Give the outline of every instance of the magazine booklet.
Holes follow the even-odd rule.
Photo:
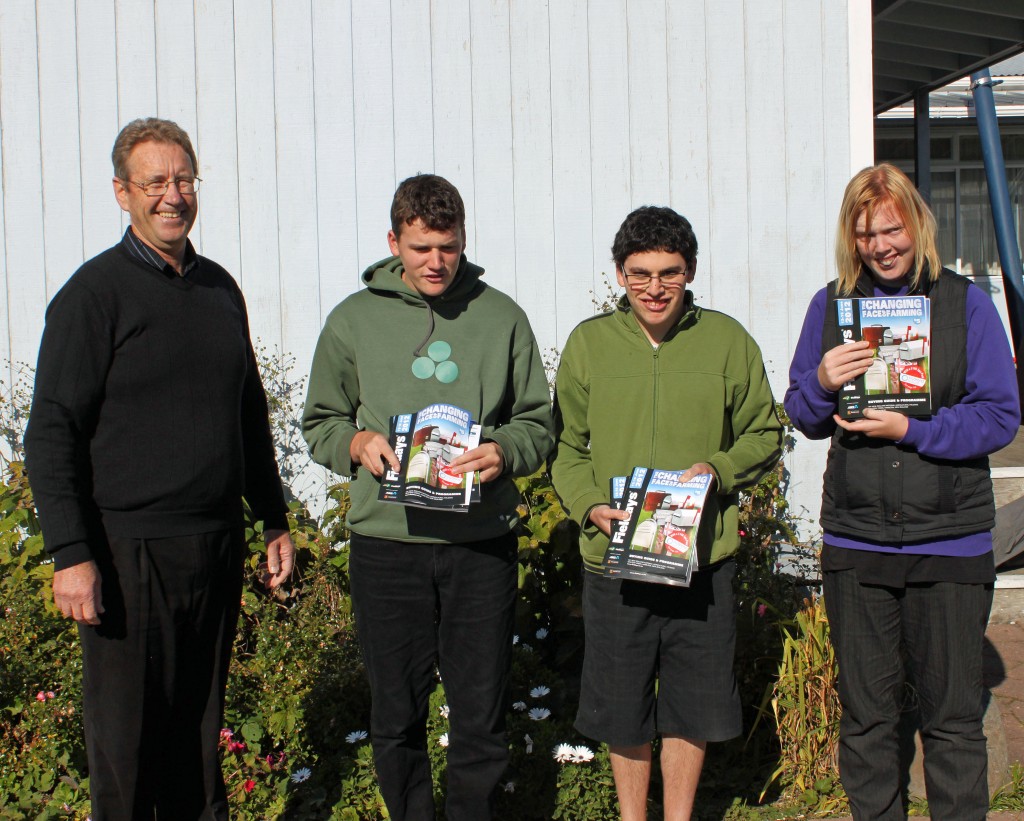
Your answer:
[[[911,416],[927,416],[932,414],[930,368],[930,305],[927,297],[919,296],[836,299],[838,323],[844,344],[865,340],[871,345],[874,358],[867,372],[844,385],[839,393],[838,412],[843,419],[861,418],[865,409],[892,410]]]
[[[610,481],[614,507],[629,512],[629,517],[619,521],[613,526],[603,565],[605,575],[657,583],[688,586],[698,563],[696,544],[702,512],[714,478],[711,474],[700,474],[685,482],[680,481],[685,470],[668,471],[637,466],[625,482],[616,476]],[[617,501],[614,494],[622,486],[622,495]]]
[[[642,580],[651,583],[658,583],[679,586],[683,585],[678,579],[653,573],[642,573],[636,570],[636,575],[624,573],[622,569],[626,555],[625,546],[622,542],[613,544],[610,540],[603,562],[603,574],[610,577],[629,578],[637,579],[642,576]],[[623,502],[628,476],[613,476],[610,480],[610,492],[611,506],[619,511],[623,508]],[[613,533],[617,525],[613,524]]]
[[[471,503],[480,502],[480,478],[473,472],[462,474],[451,472],[448,467],[455,459],[479,444],[480,425],[472,421],[469,412],[449,404],[433,404],[414,414],[401,414],[391,417],[389,442],[400,463],[399,471],[386,470],[382,478],[378,498],[382,501],[432,509],[465,512]]]

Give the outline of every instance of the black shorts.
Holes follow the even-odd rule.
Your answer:
[[[613,746],[638,746],[649,742],[658,734],[678,735],[696,741],[722,741],[739,735],[742,730],[741,706],[734,671],[736,621],[733,585],[735,562],[726,560],[694,574],[690,588],[608,578],[585,571],[583,605],[586,642],[579,710],[574,727],[582,734]]]

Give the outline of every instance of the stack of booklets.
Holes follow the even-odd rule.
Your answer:
[[[608,548],[603,561],[603,571],[606,576],[634,579],[647,582],[689,587],[692,574],[698,567],[697,538],[701,517],[714,477],[709,474],[700,474],[685,482],[681,481],[684,470],[661,470],[637,466],[628,477],[612,477],[611,482],[612,507],[629,512],[629,517],[613,524]]]
[[[480,501],[480,482],[474,472],[461,473],[450,470],[451,463],[465,452],[478,446],[480,437],[480,425],[472,420],[469,411],[447,404],[433,404],[415,413],[400,414],[390,418],[389,442],[400,463],[399,471],[385,470],[377,498],[381,501],[437,510],[466,512],[470,505]]]
[[[839,392],[838,410],[841,417],[847,419],[861,418],[865,409],[896,411],[911,416],[927,416],[932,413],[930,367],[930,305],[927,296],[900,296],[894,297],[836,299],[837,319],[844,344],[867,340],[873,353],[873,359],[866,373],[845,384]]]

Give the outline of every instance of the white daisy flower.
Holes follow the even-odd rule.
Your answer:
[[[449,744],[449,739],[447,731],[441,735],[438,739],[438,744],[441,746],[446,748]]]
[[[519,644],[520,638],[518,634],[514,634],[512,642],[513,645]]]
[[[357,730],[349,733],[346,737],[346,743],[353,744],[368,738],[368,733],[363,730]]]
[[[513,710],[518,711],[525,711],[527,706],[525,702],[521,701],[517,701],[512,704]]]
[[[439,712],[442,717],[448,719],[450,711],[449,705],[445,704],[439,707]]]
[[[575,763],[585,763],[594,759],[594,752],[587,747],[582,745],[572,748],[572,761]]]
[[[533,750],[533,743],[532,739],[529,734],[524,734],[525,750],[527,754],[531,754]]]
[[[574,748],[568,744],[562,743],[553,748],[553,756],[556,761],[561,764],[568,763],[573,760],[574,754]]]
[[[545,628],[539,628],[536,632],[535,636],[539,640],[544,640],[549,635],[549,631]]]
[[[307,780],[311,777],[311,769],[304,767],[295,771],[291,776],[291,781],[295,783],[301,783]]]
[[[549,709],[540,707],[535,707],[530,709],[528,714],[531,720],[538,721],[544,720],[550,716],[551,712]]]
[[[510,793],[514,793],[515,789],[515,782],[509,781],[503,785],[504,791]]]
[[[533,648],[529,645],[524,643],[521,646],[522,651],[527,652],[533,652]]]
[[[551,692],[547,686],[542,685],[532,688],[529,695],[533,698],[539,698],[543,697],[547,695]]]

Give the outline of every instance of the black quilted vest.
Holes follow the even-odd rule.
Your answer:
[[[825,531],[838,535],[892,545],[935,540],[990,530],[994,524],[994,500],[987,457],[959,461],[936,459],[920,455],[911,448],[849,432],[837,427],[831,442],[825,474],[820,522]],[[970,281],[944,268],[936,282],[924,282],[911,293],[927,295],[931,299],[930,366],[933,408],[952,407],[966,394],[966,299]],[[842,341],[838,330],[835,305],[837,281],[829,284],[821,350],[828,351]],[[874,296],[872,278],[862,271],[853,296]]]

